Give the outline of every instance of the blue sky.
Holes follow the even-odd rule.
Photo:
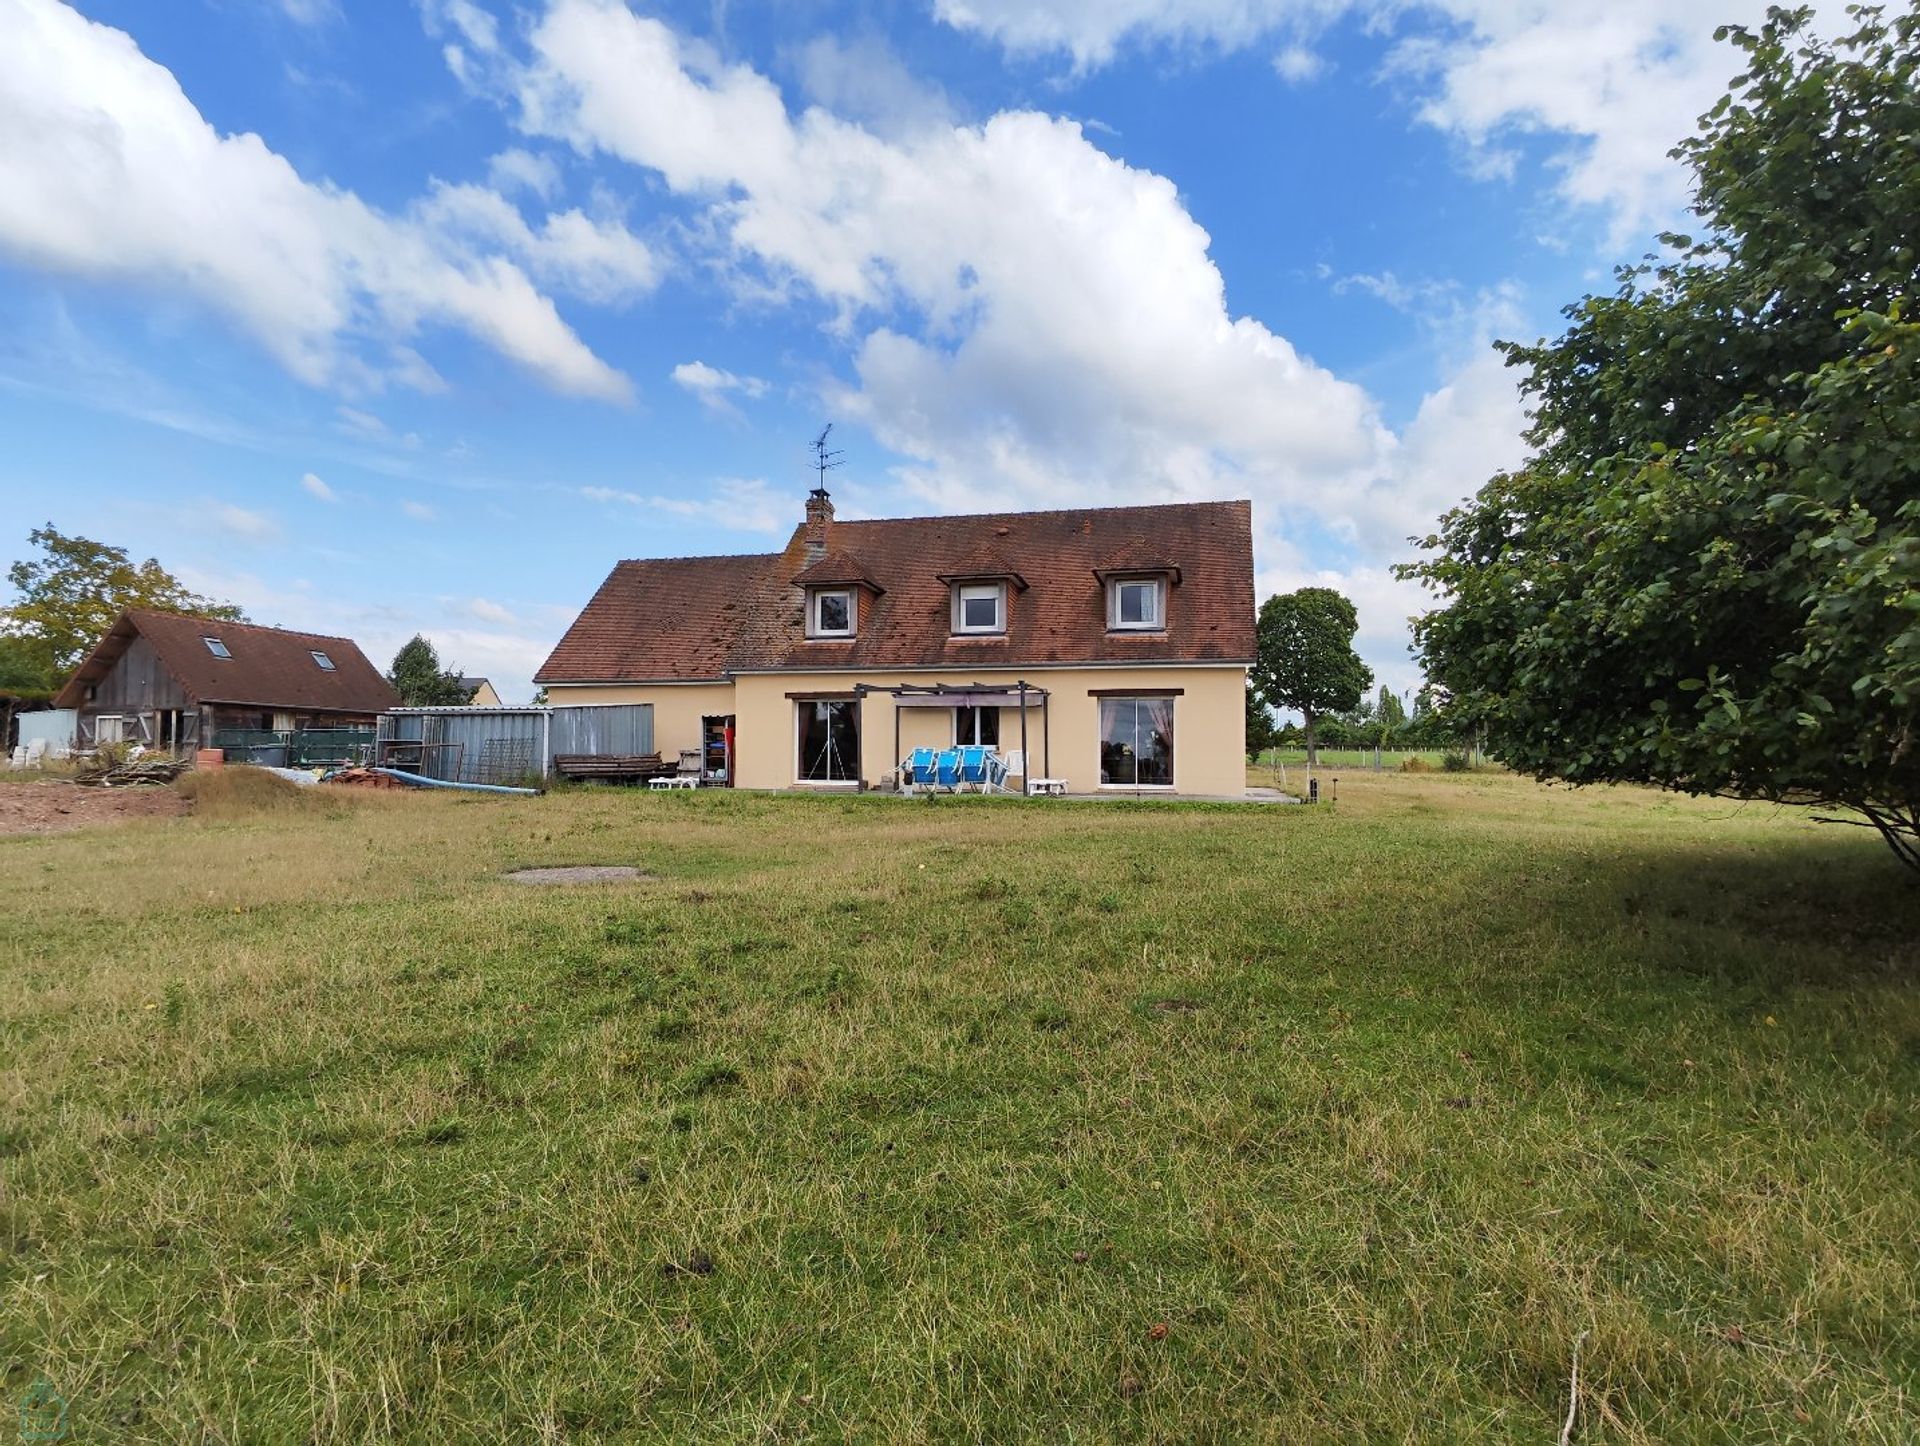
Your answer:
[[[1441,509],[1520,456],[1522,413],[1490,340],[1551,332],[1559,311],[1680,219],[1685,178],[1665,154],[1734,69],[1712,26],[1757,17],[1758,3],[1622,0],[1601,13],[1541,0],[973,0],[625,5],[616,0],[172,0],[0,0],[0,478],[16,556],[40,521],[126,546],[271,623],[353,635],[381,665],[415,629],[512,698],[617,557],[769,550],[791,529],[808,483],[805,442],[831,419],[848,458],[832,484],[843,515],[890,515],[1223,496],[1254,498],[1261,593],[1317,581],[1347,588],[1361,606],[1363,653],[1395,687],[1416,682],[1403,624],[1422,599],[1387,573]]]

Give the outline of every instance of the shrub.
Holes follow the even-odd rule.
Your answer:
[[[1428,773],[1434,771],[1433,766],[1428,760],[1417,755],[1409,755],[1403,759],[1400,765],[1400,771],[1407,773]]]
[[[196,815],[215,818],[245,818],[262,814],[300,811],[329,812],[347,803],[339,794],[297,784],[263,768],[242,765],[210,770],[199,770],[185,774],[174,785],[179,794],[193,802]]]
[[[1467,755],[1461,752],[1454,752],[1450,751],[1444,755],[1442,765],[1445,771],[1451,773],[1462,773],[1471,771],[1471,763]]]

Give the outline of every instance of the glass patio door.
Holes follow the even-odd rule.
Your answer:
[[[860,779],[858,705],[854,701],[832,700],[802,700],[797,703],[798,723],[798,781],[817,783],[855,783]]]

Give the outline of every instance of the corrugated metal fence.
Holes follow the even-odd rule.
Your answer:
[[[488,708],[402,709],[380,716],[376,761],[447,781],[505,783],[549,774],[553,754],[627,755],[653,752],[653,712],[651,703],[543,708]]]
[[[556,707],[551,710],[551,737],[550,754],[580,754],[596,756],[629,756],[650,754],[655,751],[653,736],[653,706],[649,704]]]

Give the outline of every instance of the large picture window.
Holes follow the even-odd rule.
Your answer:
[[[1143,787],[1170,787],[1173,783],[1173,697],[1109,697],[1100,699],[1101,739],[1100,747],[1101,783],[1108,786]]]
[[[956,746],[983,745],[997,748],[1000,740],[1000,709],[996,707],[957,706],[954,710],[954,742]]]
[[[854,783],[860,778],[858,711],[857,702],[837,700],[803,700],[798,702],[798,779],[803,782],[824,783]]]

